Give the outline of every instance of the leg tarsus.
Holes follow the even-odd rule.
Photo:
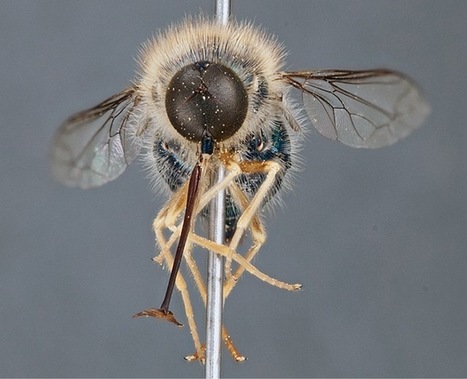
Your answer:
[[[235,362],[239,363],[243,362],[247,360],[247,357],[244,356],[239,353],[232,341],[230,336],[227,331],[227,330],[224,326],[222,329],[222,338],[228,350]]]
[[[190,355],[184,357],[185,360],[189,362],[199,361],[200,362],[204,365],[205,363],[205,358],[206,346],[203,344],[201,347],[200,352],[195,352],[194,354]]]

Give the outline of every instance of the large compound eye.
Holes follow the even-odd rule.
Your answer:
[[[186,66],[176,73],[169,85],[165,103],[168,117],[175,129],[185,138],[194,141],[201,141],[203,134],[207,133],[216,141],[223,141],[234,135],[241,127],[245,119],[248,108],[248,96],[241,80],[231,69],[221,64],[206,62],[198,62],[191,65]]]

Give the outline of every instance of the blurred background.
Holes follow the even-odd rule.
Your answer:
[[[286,69],[335,68],[357,69],[387,67],[407,73],[421,85],[433,109],[424,126],[399,144],[379,150],[360,151],[326,139],[311,130],[302,150],[303,168],[292,191],[284,196],[286,205],[267,220],[269,238],[255,262],[262,271],[284,281],[304,283],[303,292],[286,293],[245,274],[225,306],[225,321],[239,350],[250,358],[243,364],[234,364],[225,350],[223,372],[227,377],[352,377],[467,376],[467,129],[465,123],[467,79],[467,1],[315,1],[233,0],[232,14],[239,20],[253,20],[282,40],[289,52]],[[153,34],[189,14],[212,13],[213,1],[12,1],[0,1],[0,376],[23,377],[195,377],[204,375],[201,364],[185,362],[182,357],[193,352],[189,329],[147,319],[132,320],[131,314],[150,306],[159,306],[169,275],[149,260],[155,252],[151,221],[166,200],[153,194],[141,166],[135,163],[118,180],[98,189],[86,191],[64,188],[51,179],[47,156],[52,135],[63,120],[72,113],[91,106],[127,86],[134,75],[139,46]],[[181,300],[176,292],[172,310],[185,322]],[[196,311],[201,324],[204,313],[198,301]],[[203,266],[204,252],[198,252],[197,261]]]

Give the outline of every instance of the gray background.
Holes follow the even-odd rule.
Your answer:
[[[278,36],[290,50],[289,69],[390,67],[409,74],[419,82],[431,104],[432,113],[426,124],[409,138],[389,148],[373,151],[354,150],[310,132],[302,153],[304,167],[295,184],[295,190],[285,196],[286,206],[268,219],[269,239],[255,262],[263,271],[283,280],[303,282],[302,293],[286,293],[246,275],[228,300],[225,319],[240,350],[250,358],[244,365],[237,365],[224,353],[224,376],[288,376],[467,376],[467,274],[467,182],[466,177],[467,1],[234,1],[233,12],[238,19],[253,19]],[[193,351],[189,330],[150,320],[132,320],[131,314],[146,307],[160,305],[168,274],[149,262],[155,250],[150,224],[164,200],[152,194],[140,166],[134,165],[116,181],[96,190],[85,191],[63,188],[50,178],[46,153],[56,127],[71,113],[86,108],[125,87],[133,76],[138,46],[156,31],[188,14],[211,11],[211,1],[0,1],[0,178],[0,376],[201,376],[202,366],[184,362],[181,357]],[[176,295],[172,307],[184,322],[180,298]]]

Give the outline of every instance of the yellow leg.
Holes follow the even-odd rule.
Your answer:
[[[154,221],[153,226],[155,234],[162,252],[153,259],[161,265],[165,264],[170,271],[173,266],[174,258],[170,248],[176,239],[173,233],[167,242],[162,231],[166,228],[170,230],[178,230],[175,223],[179,215],[183,210],[183,204],[186,199],[186,191],[178,191],[177,194],[169,203],[158,215]],[[204,361],[204,349],[200,341],[188,288],[185,280],[181,272],[179,272],[175,282],[176,288],[180,291],[182,298],[188,323],[196,351],[196,356],[200,361]],[[191,244],[186,247],[185,253],[191,254]]]
[[[198,245],[225,257],[230,256],[232,260],[236,262],[240,265],[247,271],[251,274],[255,276],[259,279],[273,286],[283,289],[291,291],[295,291],[301,289],[302,285],[297,283],[298,284],[291,284],[280,281],[269,276],[263,273],[253,265],[249,262],[241,255],[232,250],[227,246],[216,243],[208,239],[202,237],[195,234],[191,234],[188,239]]]
[[[207,293],[205,284],[203,280],[198,266],[194,260],[191,253],[191,247],[184,255],[187,264],[193,276],[194,281],[198,289],[201,298],[205,307],[207,302]],[[222,329],[222,338],[225,344],[231,355],[236,362],[242,362],[246,360],[246,357],[242,356],[238,351],[233,343],[227,330],[223,324]]]
[[[250,230],[251,232],[252,245],[244,256],[247,262],[251,262],[266,240],[266,232],[257,214],[251,220]],[[225,271],[227,280],[224,284],[224,299],[226,299],[246,268],[240,265],[233,276],[231,272],[231,260],[226,259]],[[248,208],[250,202],[246,196],[234,182],[229,188],[231,195],[235,201],[241,208],[242,212]]]
[[[185,260],[192,274],[202,300],[206,304],[206,288],[198,267],[191,254],[192,245],[195,244],[226,257],[227,266],[226,270],[227,280],[224,286],[224,302],[243,273],[247,271],[261,280],[279,288],[294,291],[301,288],[301,284],[289,284],[270,277],[260,271],[250,263],[265,241],[266,235],[264,228],[259,220],[258,211],[270,189],[274,185],[276,176],[282,167],[274,162],[246,162],[224,161],[228,171],[224,179],[204,192],[200,190],[200,196],[193,215],[193,220],[216,195],[219,191],[228,188],[234,199],[243,212],[237,223],[236,230],[228,246],[217,244],[207,239],[190,232],[184,254]],[[178,239],[180,235],[182,225],[179,221],[185,209],[187,193],[187,183],[180,190],[176,192],[167,204],[159,213],[154,221],[153,227],[161,252],[154,260],[160,264],[164,264],[171,270],[174,260],[171,248]],[[195,321],[188,287],[183,275],[178,273],[175,284],[182,296],[186,314],[196,351],[194,355],[186,358],[190,360],[197,359],[203,361],[205,350],[199,339],[198,331]],[[266,178],[251,202],[235,183],[235,178],[242,173],[255,173],[262,172],[266,173]],[[252,245],[244,256],[236,252],[239,243],[248,227],[251,231]],[[239,354],[232,342],[226,329],[223,325],[222,332],[222,337],[230,353],[236,361],[243,361],[245,358]],[[232,260],[239,265],[234,275],[232,275],[231,266]],[[208,170],[207,163],[202,171],[205,179]],[[172,233],[168,239],[164,235],[164,230],[168,230]]]
[[[245,263],[241,264],[237,272],[238,276],[228,276],[225,286],[224,301],[235,285],[235,282],[245,269],[249,270],[247,263],[252,266],[249,262],[257,253],[264,242],[266,237],[259,220],[255,221],[259,207],[262,205],[270,189],[274,184],[277,173],[280,171],[281,167],[277,162],[243,162],[239,164],[242,171],[248,173],[266,172],[266,178],[249,204],[243,212],[237,223],[236,230],[229,245],[230,251],[226,259],[226,274],[231,274],[230,265],[232,260],[241,238],[247,228],[251,225],[253,244],[246,255]],[[277,287],[292,290],[296,290],[301,288],[301,284],[295,284],[291,285],[271,278],[266,275],[261,273],[262,277],[255,275],[262,280]],[[242,199],[235,189],[231,192],[237,195],[243,207],[246,199]]]

